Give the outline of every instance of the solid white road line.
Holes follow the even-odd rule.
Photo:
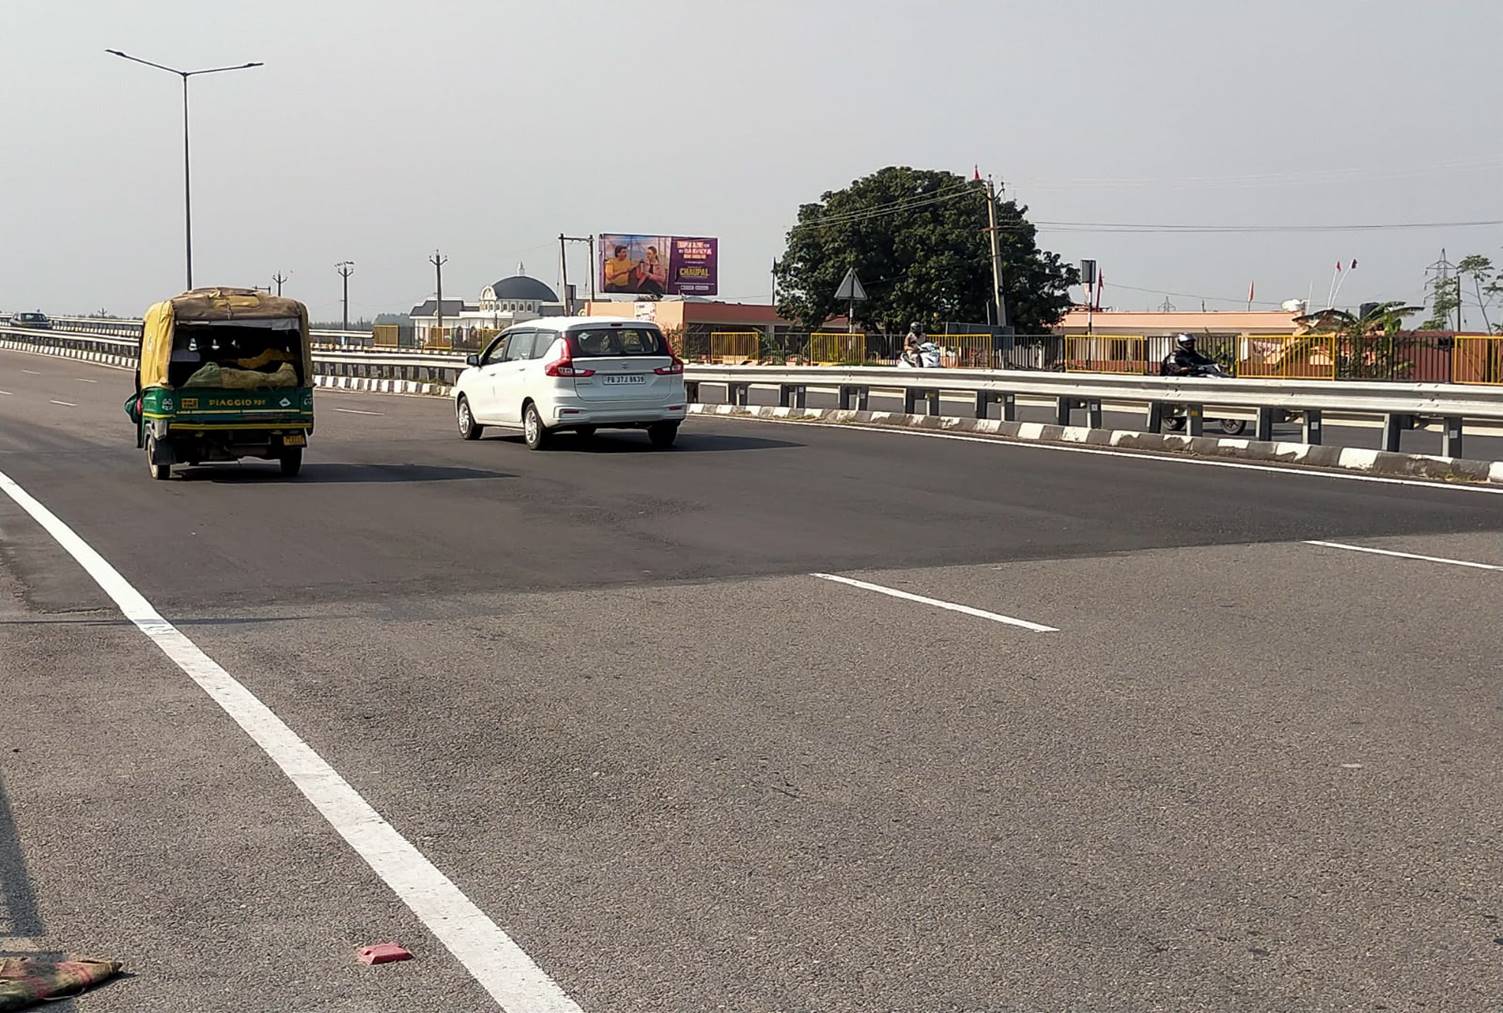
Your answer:
[[[1443,564],[1486,570],[1503,571],[1503,565],[1498,565],[1382,549],[1373,547],[1316,540],[1306,540],[1304,544],[1323,547]]]
[[[332,410],[337,412],[361,415],[379,416],[385,414],[380,412],[360,410],[337,407]]]
[[[1292,464],[1288,466],[1208,459],[1141,451],[1131,451],[1038,442],[1033,441],[867,425],[744,416],[708,414],[694,417],[712,420],[741,421],[858,431],[987,444],[998,447],[1152,460],[1195,466],[1255,471],[1308,479],[1331,479],[1417,487],[1438,490],[1503,495],[1503,487],[1474,485],[1377,476]]]
[[[813,577],[843,584],[905,600],[911,601],[1037,632],[1060,632],[1056,628],[984,610],[914,594],[904,591],[837,575],[822,573],[811,573]]]
[[[50,400],[50,404],[67,407],[77,407],[77,403],[72,403],[59,400]]]
[[[38,522],[86,571],[130,620],[196,683],[257,743],[345,840],[391,888],[508,1013],[581,1013],[580,1008],[534,961],[269,708],[170,623],[101,556],[49,510],[1,471],[0,489]]]

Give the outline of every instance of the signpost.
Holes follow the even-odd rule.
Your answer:
[[[853,267],[848,269],[847,273],[837,289],[835,299],[847,302],[848,306],[848,333],[854,333],[855,329],[854,317],[855,303],[862,301],[866,301],[868,297]]]

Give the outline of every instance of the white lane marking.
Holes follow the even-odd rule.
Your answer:
[[[811,576],[898,598],[1038,632],[1060,632],[1056,628],[968,606],[927,597],[863,581],[837,575],[812,572]]]
[[[380,412],[353,409],[336,407],[332,410],[338,412],[361,415],[366,415],[377,416],[385,414]]]
[[[194,681],[259,745],[344,839],[393,890],[508,1013],[581,1013],[580,1008],[534,961],[269,708],[170,623],[93,548],[5,473],[0,471],[0,487],[68,552],[118,606],[123,614]]]
[[[77,407],[77,404],[59,400],[50,400],[49,403],[60,406],[69,407]]]
[[[82,378],[74,378],[80,382],[91,383],[98,383],[99,381],[94,379]]]
[[[1486,570],[1503,571],[1503,565],[1498,565],[1382,549],[1373,547],[1317,540],[1306,540],[1304,544],[1315,546],[1359,552],[1443,564]]]
[[[42,375],[39,371],[30,370],[22,368],[20,372],[30,375]]]
[[[13,396],[11,391],[0,390],[0,395],[7,396]]]
[[[1140,451],[1116,450],[1010,439],[856,424],[777,419],[727,414],[716,418],[740,421],[879,433],[987,444],[998,447],[1152,460],[1196,466],[1258,471],[1294,477],[1343,480],[1418,487],[1437,490],[1503,495],[1503,487],[1396,478],[1359,474],[1306,466],[1288,466],[1205,459]],[[1041,434],[1043,424],[1023,423],[1023,427],[1038,426]],[[1494,474],[1498,474],[1499,464],[1494,464]]]

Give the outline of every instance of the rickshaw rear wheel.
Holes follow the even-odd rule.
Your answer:
[[[286,477],[296,477],[299,473],[302,465],[303,447],[283,447],[279,453],[280,473]]]
[[[171,469],[169,464],[156,464],[156,454],[157,442],[155,436],[147,435],[145,443],[145,451],[151,476],[155,480],[169,480]]]

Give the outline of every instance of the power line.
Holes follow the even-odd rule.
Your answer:
[[[1409,230],[1503,226],[1503,219],[1465,221],[1331,224],[1229,225],[1170,223],[1117,223],[1040,220],[1031,224],[1040,231],[1064,232],[1214,234],[1277,233],[1300,233]],[[1029,228],[1029,222],[1021,221],[1008,228]]]
[[[1444,172],[1460,172],[1490,170],[1503,165],[1503,156],[1494,155],[1478,159],[1459,160],[1426,166],[1374,169],[1356,167],[1340,169],[1307,169],[1226,175],[1222,176],[1088,177],[1070,179],[1016,178],[1014,182],[1036,189],[1053,190],[1088,188],[1126,188],[1165,185],[1193,185],[1241,187],[1270,185],[1338,182],[1356,178],[1372,180],[1410,178]]]
[[[930,206],[973,194],[981,195],[984,191],[971,189],[968,181],[963,189],[948,193],[937,191],[869,208],[832,215],[827,215],[797,223],[791,228],[790,232],[802,229],[847,224],[910,211]]]
[[[1210,296],[1206,295],[1141,287],[1108,281],[1102,283],[1103,288],[1119,288],[1142,293],[1201,300],[1245,304],[1249,301],[1245,297],[1235,298]],[[1280,306],[1279,302],[1267,300],[1253,300],[1255,305]]]

